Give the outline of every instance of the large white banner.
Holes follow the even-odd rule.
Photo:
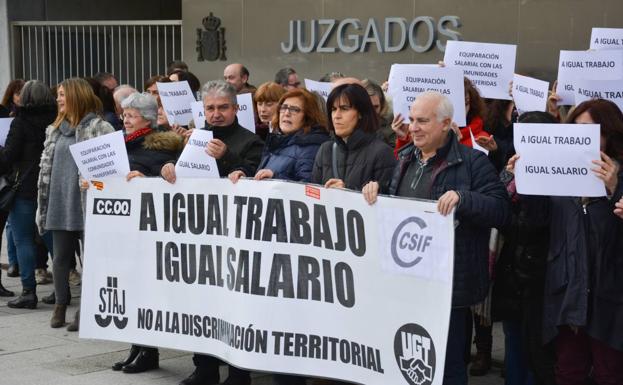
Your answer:
[[[453,218],[439,215],[435,203],[384,197],[370,207],[360,193],[287,182],[242,180],[234,185],[228,179],[197,180],[181,179],[171,185],[158,178],[138,178],[128,183],[122,180],[105,181],[102,190],[88,190],[85,242],[85,262],[82,289],[80,336],[207,353],[243,368],[332,378],[370,385],[442,384],[451,300],[454,244]]]
[[[565,196],[585,197],[606,196],[605,184],[590,170],[596,166],[591,161],[601,159],[599,150],[600,146],[600,126],[596,124],[536,124],[514,123],[514,146],[520,157],[515,166],[515,177],[517,192],[521,194],[530,195]]]

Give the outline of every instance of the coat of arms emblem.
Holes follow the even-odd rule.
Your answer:
[[[225,28],[220,26],[222,21],[211,13],[201,21],[205,29],[197,28],[197,43],[198,61],[206,61],[227,60],[225,54],[226,48],[224,36],[225,32]]]

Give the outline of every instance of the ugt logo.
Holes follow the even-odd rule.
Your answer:
[[[211,13],[201,21],[205,29],[197,28],[197,45],[196,50],[198,53],[197,61],[202,61],[206,60],[211,61],[221,60],[222,61],[227,60],[225,54],[226,49],[225,40],[225,28],[220,26],[222,21]]]
[[[392,237],[391,244],[391,254],[394,261],[398,266],[405,268],[413,267],[421,261],[423,257],[417,253],[425,253],[427,249],[432,243],[433,237],[422,232],[427,226],[426,222],[421,218],[413,216],[402,221],[397,227]]]
[[[99,326],[104,328],[109,326],[113,322],[118,329],[124,329],[127,325],[128,321],[128,317],[124,317],[126,309],[125,300],[125,290],[119,290],[117,287],[117,277],[107,277],[107,286],[100,289],[100,299],[101,303],[98,309],[101,314],[95,314],[95,321]]]
[[[397,362],[402,374],[409,384],[414,385],[428,385],[432,384],[435,372],[436,360],[435,348],[432,339],[427,331],[421,326],[417,324],[406,324],[401,327],[395,335],[394,346],[395,355]]]

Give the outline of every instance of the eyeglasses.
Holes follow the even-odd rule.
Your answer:
[[[282,112],[289,111],[290,113],[295,114],[302,112],[302,109],[296,106],[290,106],[286,104],[282,104],[279,109],[281,113]]]
[[[121,116],[122,120],[127,119],[139,119],[143,117],[141,115],[123,114]]]

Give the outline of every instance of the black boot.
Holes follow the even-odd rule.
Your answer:
[[[20,275],[19,270],[19,266],[16,264],[11,264],[7,270],[7,276],[12,277],[19,277]]]
[[[53,305],[55,304],[56,300],[55,296],[55,292],[53,292],[49,295],[44,297],[42,297],[42,302],[46,304]],[[71,293],[69,290],[68,295],[68,301],[67,305],[70,305],[71,303]]]
[[[1,269],[0,272],[0,297],[9,297],[14,296],[14,292],[11,291],[4,288],[1,282]]]
[[[131,345],[131,346],[128,357],[123,361],[120,361],[113,364],[112,369],[112,370],[117,371],[119,371],[123,369],[123,367],[129,364],[135,360],[138,355],[140,351],[140,346],[136,345]]]
[[[159,354],[157,348],[141,347],[139,353],[134,362],[131,363],[123,367],[123,373],[139,373],[159,368]]]
[[[24,288],[20,296],[8,302],[7,306],[11,308],[22,308],[35,309],[37,305],[38,301],[36,294],[35,288],[29,289]]]
[[[227,378],[221,385],[250,385],[251,383],[250,372],[245,370],[240,369],[230,365],[229,368],[229,374]]]
[[[201,367],[196,367],[195,371],[188,377],[180,382],[179,385],[215,385],[219,384],[220,376],[219,377],[218,365],[216,371],[212,370],[207,370]]]

